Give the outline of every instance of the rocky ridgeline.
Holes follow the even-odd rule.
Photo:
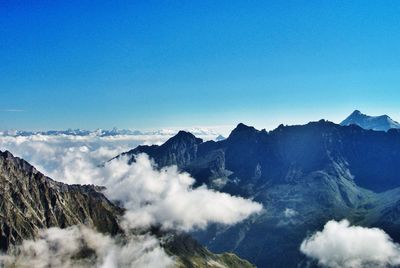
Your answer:
[[[69,185],[55,181],[39,172],[31,165],[22,159],[15,157],[8,151],[0,152],[0,250],[4,252],[8,251],[25,239],[32,239],[37,235],[40,228],[57,227],[63,228],[79,224],[84,224],[102,233],[114,235],[122,232],[118,222],[119,217],[123,214],[123,209],[113,204],[101,193],[102,187],[90,185]],[[175,257],[177,267],[213,267],[217,268],[226,267],[253,267],[250,263],[237,257],[236,255],[227,253],[221,254],[213,254],[187,235],[163,232],[152,230],[153,234],[159,237],[167,253]]]
[[[196,185],[205,184],[212,188],[235,195],[246,197],[263,204],[266,212],[234,226],[228,227],[213,226],[206,232],[194,233],[195,237],[213,251],[232,251],[254,263],[259,267],[295,267],[302,264],[308,265],[299,249],[301,243],[310,233],[321,229],[328,220],[348,218],[352,223],[368,227],[375,226],[382,228],[396,241],[400,241],[400,194],[400,129],[381,131],[368,130],[356,125],[343,126],[324,120],[303,125],[291,126],[281,125],[273,131],[259,130],[241,123],[232,131],[228,138],[217,142],[213,141],[203,142],[190,133],[181,132],[160,146],[140,146],[123,154],[130,162],[135,161],[135,155],[142,153],[148,154],[160,168],[167,165],[177,165],[180,170],[190,173],[196,180]]]

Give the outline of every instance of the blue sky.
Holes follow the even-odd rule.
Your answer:
[[[322,118],[339,121],[356,108],[371,114],[388,114],[400,121],[399,101],[400,97],[400,1],[98,1],[0,1],[0,129],[112,128],[155,129],[169,127],[213,126],[229,126],[242,122],[260,127],[272,128],[282,123],[288,124],[301,123]]]

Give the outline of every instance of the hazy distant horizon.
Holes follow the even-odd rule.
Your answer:
[[[94,131],[99,129],[108,130],[114,129],[147,132],[152,132],[164,130],[167,131],[175,131],[184,130],[188,131],[199,130],[211,131],[221,135],[226,136],[240,123],[243,123],[247,125],[252,126],[259,130],[264,129],[268,131],[275,129],[280,125],[301,125],[321,120],[322,119],[338,124],[348,116],[355,110],[359,110],[363,113],[372,116],[376,116],[386,114],[382,112],[369,113],[360,109],[353,109],[342,115],[341,113],[336,116],[334,120],[327,118],[319,117],[315,115],[308,120],[307,118],[299,118],[293,117],[292,120],[288,119],[282,119],[282,121],[270,120],[270,121],[251,123],[244,121],[238,121],[232,124],[214,125],[171,126],[146,128],[130,127],[120,127],[116,126],[108,127],[103,127],[87,128],[83,127],[45,128],[6,128],[2,125],[0,125],[0,131],[47,131],[54,130],[59,131],[71,129],[72,130],[79,129],[83,130]],[[396,117],[391,114],[387,114],[396,121],[400,121]]]
[[[146,132],[151,132],[163,130],[177,131],[182,130],[192,131],[198,129],[196,130],[200,130],[211,131],[221,135],[226,136],[240,123],[255,127],[256,129],[260,129],[273,130],[282,124],[285,125],[301,125],[321,120],[322,119],[338,124],[342,121],[348,116],[355,110],[359,110],[361,109],[355,109],[347,111],[349,112],[341,117],[337,116],[332,120],[329,118],[317,118],[318,114],[308,120],[306,118],[302,119],[297,118],[294,116],[291,121],[289,118],[284,121],[275,121],[277,120],[266,121],[264,126],[262,122],[253,124],[245,121],[239,121],[233,124],[217,125],[172,126],[168,126],[160,128],[147,128],[125,127],[119,127],[115,126],[108,128],[97,127],[95,128],[75,127],[53,128],[35,128],[31,129],[25,128],[5,128],[2,126],[0,126],[0,131],[47,131],[54,130],[59,131],[71,129],[78,129],[92,131],[99,129],[107,130],[111,130],[115,128],[120,130],[124,129],[128,130]],[[386,113],[368,113],[363,110],[360,112],[373,116],[382,115]],[[397,122],[396,117],[390,114],[387,114]]]

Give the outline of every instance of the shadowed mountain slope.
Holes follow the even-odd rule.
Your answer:
[[[161,146],[140,146],[123,154],[130,157],[130,161],[134,161],[134,155],[141,153],[147,153],[161,167],[171,165],[176,165],[182,170],[187,171],[195,176],[199,183],[203,182],[212,185],[216,177],[220,181],[216,183],[221,187],[234,187],[243,194],[252,194],[251,188],[269,184],[286,183],[290,180],[296,180],[296,175],[324,169],[333,164],[340,164],[348,168],[351,174],[351,179],[359,186],[373,191],[380,192],[400,186],[400,181],[397,176],[400,172],[400,130],[392,129],[386,133],[363,129],[355,125],[347,126],[342,126],[322,120],[299,126],[280,126],[275,130],[268,132],[264,130],[259,131],[251,127],[240,124],[235,128],[227,139],[218,142],[212,141],[203,142],[191,134],[182,131]],[[227,183],[221,186],[221,179]]]
[[[147,153],[161,167],[172,164],[189,173],[196,179],[197,185],[206,184],[211,187],[228,193],[252,198],[265,206],[265,212],[233,227],[213,226],[206,232],[198,232],[193,235],[214,251],[232,251],[255,263],[259,267],[291,267],[308,264],[299,250],[302,240],[312,232],[321,228],[329,220],[347,218],[353,223],[369,226],[378,226],[388,232],[396,241],[400,241],[400,215],[398,211],[400,200],[399,190],[400,184],[400,130],[392,129],[387,132],[367,130],[355,125],[343,126],[323,120],[297,126],[281,126],[270,132],[239,124],[226,140],[202,142],[189,133],[181,133],[160,146],[141,146],[124,154],[133,162],[137,153]]]

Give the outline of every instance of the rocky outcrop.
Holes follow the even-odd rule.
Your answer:
[[[197,138],[192,134],[188,132],[183,131],[179,131],[175,136],[171,138],[161,146],[139,146],[133,150],[122,154],[121,156],[126,156],[130,157],[130,162],[134,161],[134,158],[131,156],[141,153],[145,153],[152,156],[152,158],[156,160],[156,163],[162,166],[171,166],[169,165],[185,166],[192,162],[196,159],[198,149],[198,145],[202,143],[202,139]]]
[[[38,229],[56,226],[63,228],[77,224],[85,224],[103,233],[115,234],[121,230],[117,221],[118,216],[122,214],[123,210],[113,204],[100,192],[101,188],[90,185],[69,185],[57,182],[45,176],[24,160],[13,156],[10,152],[0,152],[0,242],[1,250],[6,250],[12,245],[14,245],[24,239],[32,238],[37,234]]]

